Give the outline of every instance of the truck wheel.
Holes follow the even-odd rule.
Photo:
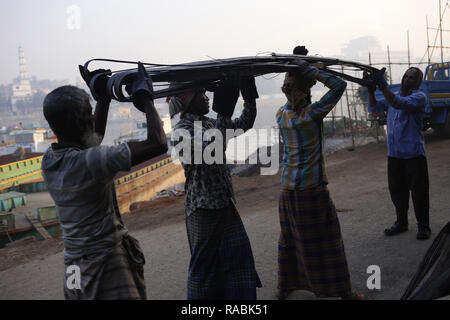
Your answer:
[[[433,128],[438,137],[445,139],[450,139],[450,109],[448,109],[445,123],[443,124],[434,125]]]

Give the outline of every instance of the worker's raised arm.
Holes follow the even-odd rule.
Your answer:
[[[375,95],[374,91],[372,91],[369,89],[368,93],[369,107],[373,107],[372,108],[376,106],[378,101],[377,100],[375,96]]]
[[[388,110],[388,105],[385,99],[383,99],[379,101],[377,100],[375,95],[376,87],[376,82],[374,79],[374,74],[370,75],[366,72],[364,72],[363,77],[364,80],[369,80],[371,84],[364,86],[367,88],[368,92],[368,101],[369,99],[368,107],[368,111],[371,113],[376,114],[380,114]]]
[[[383,94],[383,95],[388,103],[392,105],[393,101],[394,103],[395,94],[389,89],[388,84],[385,77],[385,68],[384,67],[383,69],[376,71],[373,76],[375,82],[379,89]]]
[[[104,100],[98,100],[96,104],[95,112],[94,113],[94,130],[97,134],[100,139],[100,143],[103,139],[105,134],[108,114],[109,110],[110,103],[111,99],[106,99]]]
[[[311,107],[310,114],[311,118],[316,120],[325,118],[328,113],[333,109],[338,102],[342,96],[345,90],[347,85],[345,81],[337,77],[327,73],[323,71],[319,71],[316,76],[316,80],[322,83],[330,89],[319,101],[312,104]]]
[[[369,109],[372,108],[374,108],[377,104],[377,100],[375,96],[376,86],[376,85],[373,80],[374,80],[372,75],[370,75],[365,71],[364,70],[363,76],[363,80],[371,81],[369,82],[372,84],[364,86],[366,87],[368,91]]]
[[[146,114],[147,128],[147,138],[145,141],[131,142],[127,142],[131,152],[131,160],[133,166],[150,159],[166,153],[168,149],[166,137],[165,133],[163,129],[162,122],[156,109],[153,102],[153,88],[151,79],[147,74],[142,64],[139,64],[139,68],[138,77],[128,89],[134,105],[140,109],[144,109]]]
[[[94,130],[99,138],[99,144],[103,139],[105,134],[108,114],[111,100],[109,96],[106,91],[106,86],[108,79],[111,74],[111,70],[99,69],[95,70],[91,72],[87,71],[81,66],[79,66],[81,75],[85,81],[91,92],[92,97],[97,101],[94,113]]]
[[[405,97],[403,97],[399,95],[395,95],[392,103],[391,104],[395,109],[399,109],[413,111],[423,111],[425,108],[427,101],[426,95],[422,92],[420,91],[416,91],[411,94]]]
[[[239,96],[239,90],[240,90],[244,103],[244,108],[240,116],[232,120],[231,117],[234,111],[234,107],[237,100],[233,101],[234,105],[230,106],[228,113],[222,112],[216,108],[216,112],[218,112],[217,122],[217,126],[221,128],[237,130],[240,129],[245,132],[253,127],[257,115],[256,104],[256,99],[259,97],[256,86],[254,76],[243,76],[238,79],[238,86],[236,84],[233,90],[229,92],[215,92],[214,99],[214,104],[221,100],[221,95],[230,95]]]

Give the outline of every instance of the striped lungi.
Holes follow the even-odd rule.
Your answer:
[[[255,268],[253,256],[249,240],[239,214],[232,203],[229,207],[221,209],[198,209],[186,218],[186,225],[191,254],[188,276],[187,295],[187,300],[205,300],[209,299],[224,300],[256,300],[256,287],[261,287],[261,283]]]
[[[66,269],[71,266],[78,266],[81,271],[81,289],[69,288],[67,282],[70,276],[66,273],[64,277],[64,294],[66,300],[146,300],[146,287],[144,279],[144,272],[143,268],[145,261],[143,254],[136,239],[128,235],[122,239],[122,243],[112,250],[112,252],[101,258],[93,256],[87,256],[80,259],[65,261]]]
[[[351,294],[350,279],[340,226],[335,207],[330,197],[329,192],[326,186],[305,190],[282,190],[279,202],[279,210],[281,233],[279,241],[278,262],[279,267],[278,278],[278,290],[282,293],[287,293],[294,290],[305,290],[313,292],[317,297],[341,297]]]

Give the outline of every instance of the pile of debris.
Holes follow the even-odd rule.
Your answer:
[[[262,164],[258,155],[263,154],[270,158],[273,151],[278,152],[279,156],[278,159],[278,163],[281,164],[282,162],[282,152],[281,151],[283,147],[278,144],[271,146],[265,146],[260,148],[247,159],[245,163],[241,164],[233,164],[227,165],[230,169],[232,175],[243,177],[247,177],[259,175],[261,174],[261,168],[269,168],[272,164]],[[257,164],[250,164],[248,159],[257,159]]]
[[[156,196],[150,199],[150,200],[154,200],[162,198],[175,197],[180,197],[184,195],[184,183],[179,183],[181,184],[177,184],[167,189],[164,189],[160,191],[158,191]]]

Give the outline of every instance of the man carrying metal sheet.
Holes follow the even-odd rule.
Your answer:
[[[140,142],[129,142],[114,146],[100,146],[105,131],[110,99],[105,90],[108,76],[104,69],[83,75],[97,103],[94,116],[89,100],[89,96],[84,90],[71,86],[57,88],[45,97],[43,109],[44,115],[58,139],[44,154],[42,165],[43,175],[49,191],[56,205],[64,242],[64,295],[66,299],[146,299],[146,289],[143,273],[144,257],[137,240],[130,236],[121,219],[118,208],[113,179],[117,171],[129,171],[132,166],[167,152],[167,144],[161,121],[152,101],[152,84],[141,64],[138,77],[129,88],[134,104],[145,110],[148,124],[147,140]]]
[[[279,201],[279,211],[281,231],[278,248],[278,290],[276,294],[278,299],[285,299],[293,290],[305,290],[313,292],[317,297],[341,297],[345,299],[361,299],[362,295],[352,292],[346,256],[337,213],[327,187],[328,182],[325,169],[323,131],[323,120],[340,99],[346,88],[346,83],[339,78],[317,69],[303,60],[299,59],[294,62],[298,65],[298,71],[294,73],[287,73],[282,89],[288,101],[277,113],[276,118],[284,144],[284,168],[282,174],[282,189]],[[307,103],[307,97],[317,80],[330,89],[317,103]]]
[[[188,274],[187,299],[192,300],[218,299],[223,300],[256,300],[256,287],[262,286],[255,268],[250,242],[236,207],[230,171],[226,163],[225,151],[230,131],[241,129],[241,133],[253,127],[256,115],[256,99],[258,95],[253,76],[239,78],[231,77],[214,90],[213,110],[218,113],[216,120],[205,116],[209,111],[209,100],[204,90],[185,94],[170,98],[170,109],[181,111],[180,119],[175,128],[174,137],[183,137],[183,143],[188,146],[179,152],[186,178],[185,191],[185,203],[186,225],[191,254]],[[244,108],[241,117],[231,120],[239,94],[240,87],[244,102]],[[207,159],[207,150],[214,150],[211,154],[213,159]],[[208,132],[216,133],[213,138],[208,136]]]

